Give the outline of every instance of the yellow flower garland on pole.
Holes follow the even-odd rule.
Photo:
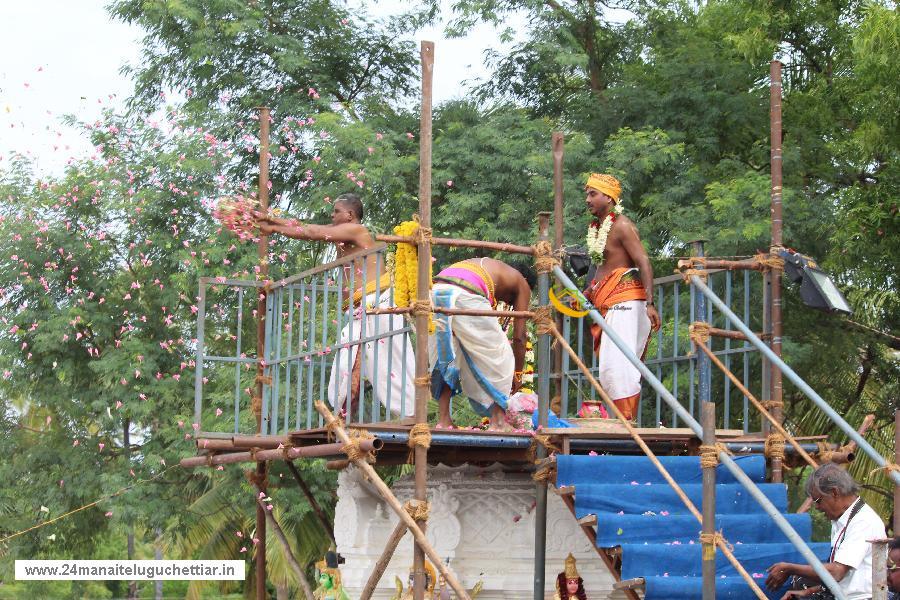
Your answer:
[[[418,258],[417,248],[415,244],[400,242],[397,246],[394,265],[394,302],[397,307],[409,307],[417,298]],[[416,235],[419,225],[417,221],[405,221],[394,227],[395,236],[412,237]],[[429,333],[434,331],[433,319],[429,315]],[[432,271],[431,265],[429,265],[429,290],[431,286]]]

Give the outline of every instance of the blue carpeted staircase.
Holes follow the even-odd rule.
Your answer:
[[[557,487],[574,486],[576,518],[597,515],[597,546],[603,548],[622,546],[622,580],[643,578],[645,582],[645,600],[701,598],[701,547],[699,540],[700,525],[646,456],[584,456],[558,455]],[[721,464],[717,469],[716,504],[716,527],[734,547],[734,554],[764,590],[765,570],[777,561],[806,562],[746,490]],[[785,516],[800,536],[809,542],[811,531],[809,514],[787,514],[787,494],[784,484],[765,484],[765,457],[755,455],[736,457],[736,462]],[[698,457],[667,457],[658,458],[672,476],[681,486],[698,509],[702,510],[702,476]],[[717,598],[756,598],[747,584],[721,552],[717,552]],[[809,545],[819,558],[827,560],[830,549],[828,542]],[[770,598],[780,598],[784,590],[769,593]]]

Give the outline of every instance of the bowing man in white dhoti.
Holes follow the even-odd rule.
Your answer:
[[[349,287],[353,281],[352,303],[346,302],[344,307],[347,311],[341,321],[344,325],[337,343],[328,388],[328,398],[332,406],[352,411],[356,408],[363,379],[371,384],[375,398],[394,415],[411,416],[414,412],[414,387],[415,359],[403,319],[400,315],[365,315],[367,308],[390,306],[391,294],[390,279],[378,253],[372,253],[344,264],[343,283]],[[363,205],[357,194],[343,194],[334,201],[331,225],[315,225],[258,214],[260,229],[263,234],[278,233],[295,239],[332,242],[336,246],[338,259],[375,247],[376,243],[366,227],[362,225]],[[362,337],[376,339],[356,344]],[[379,279],[375,273],[383,273]]]
[[[432,394],[439,404],[438,427],[453,428],[449,402],[452,396],[461,392],[467,396],[474,410],[479,414],[490,418],[489,430],[506,430],[505,413],[509,396],[521,387],[526,343],[526,321],[523,317],[514,319],[512,342],[508,338],[497,320],[503,314],[498,311],[496,316],[452,315],[434,313],[435,333],[429,340],[431,368]],[[456,263],[435,275],[432,297],[435,307],[491,311],[500,300],[518,311],[527,311],[535,275],[529,266],[514,266],[489,258],[477,258]]]

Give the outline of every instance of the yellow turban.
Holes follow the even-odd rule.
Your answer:
[[[595,189],[607,195],[617,202],[621,194],[621,184],[616,178],[606,174],[591,173],[587,179],[586,187]]]

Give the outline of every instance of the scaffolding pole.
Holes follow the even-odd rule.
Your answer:
[[[434,42],[421,41],[422,90],[420,124],[419,224],[420,231],[430,231],[431,215],[432,138],[432,88],[434,61]],[[417,427],[427,423],[427,405],[431,386],[427,383],[428,373],[428,340],[429,314],[420,311],[415,317],[416,335],[415,378],[415,418]],[[430,302],[431,249],[430,236],[420,235],[418,239],[418,274],[417,299],[419,303]],[[415,499],[421,503],[427,502],[427,447],[417,443],[414,447],[415,479]],[[414,578],[414,600],[423,600],[425,591],[425,550],[416,539],[413,558]],[[424,531],[426,522],[422,521],[417,523]]]

